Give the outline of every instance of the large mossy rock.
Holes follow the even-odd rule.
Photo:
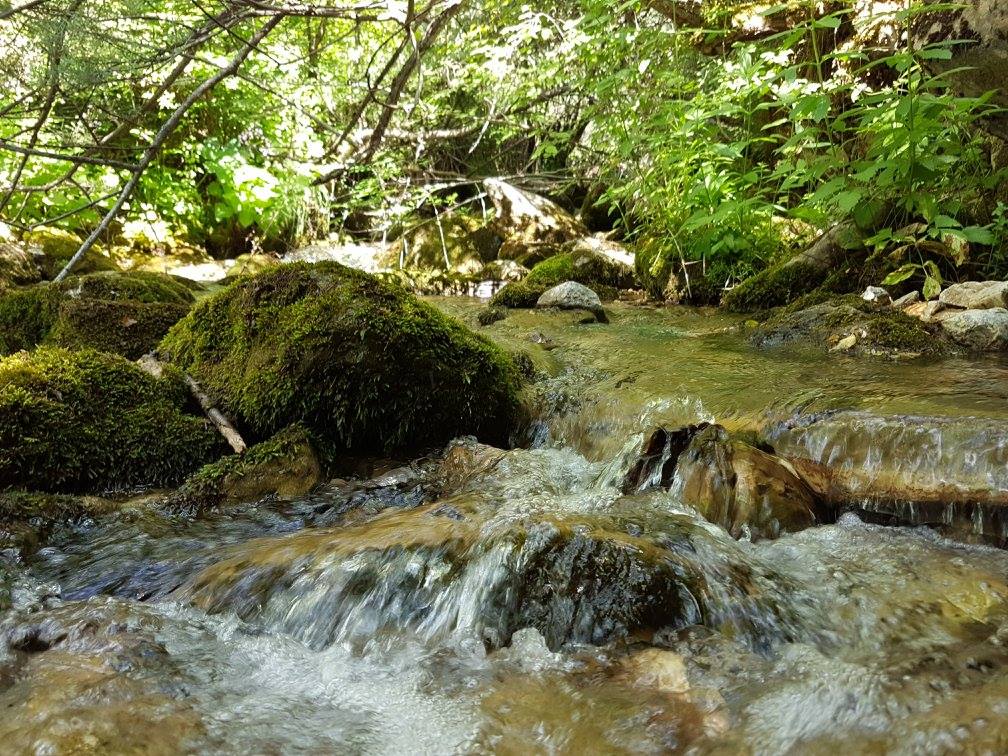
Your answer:
[[[0,488],[19,487],[51,492],[94,492],[138,486],[174,486],[195,469],[219,456],[220,439],[205,420],[183,413],[189,396],[180,373],[174,369],[157,380],[124,358],[91,350],[74,351],[45,347],[30,353],[22,352],[0,360]]]
[[[147,272],[120,273],[101,272],[71,277],[58,284],[44,283],[29,287],[11,289],[0,293],[0,356],[31,348],[43,343],[72,348],[91,347],[136,359],[157,345],[171,326],[186,314],[195,300],[193,292],[189,286],[167,275]]]
[[[631,288],[635,285],[634,271],[627,263],[602,254],[590,248],[576,246],[569,251],[556,255],[535,265],[523,280],[509,283],[497,292],[491,300],[491,305],[516,308],[533,308],[544,292],[566,281],[573,281],[592,288],[604,299],[613,299],[619,290]]]
[[[242,280],[202,302],[171,330],[159,348],[169,359],[192,375],[251,440],[265,440],[290,424],[302,422],[323,447],[322,454],[391,452],[442,443],[455,436],[471,434],[489,442],[506,443],[520,416],[520,378],[513,360],[496,346],[389,281],[332,262],[288,265]]]
[[[450,214],[442,217],[439,224],[436,219],[430,219],[412,228],[390,244],[382,253],[379,262],[385,268],[415,268],[441,270],[456,270],[473,262],[481,265],[494,260],[501,245],[501,239],[494,230],[475,218],[459,214]]]

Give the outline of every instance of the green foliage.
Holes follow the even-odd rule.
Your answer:
[[[17,487],[54,492],[94,492],[138,486],[160,486],[176,484],[194,469],[219,455],[219,438],[203,419],[182,414],[187,395],[180,373],[171,370],[161,379],[154,379],[124,358],[90,350],[70,351],[53,348],[41,348],[31,353],[19,353],[0,360],[0,488]]]
[[[519,417],[519,379],[513,361],[495,345],[386,280],[333,263],[285,265],[239,281],[201,303],[166,336],[160,350],[192,375],[253,440],[266,439],[290,423],[303,422],[329,454],[386,452],[440,443],[457,435],[474,434],[491,443],[505,444]]]

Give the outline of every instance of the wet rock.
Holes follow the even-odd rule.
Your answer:
[[[684,503],[693,507],[708,520],[722,526],[736,538],[748,533],[755,538],[775,537],[784,532],[795,532],[816,524],[817,499],[813,491],[787,462],[741,442],[730,440],[725,430],[719,426],[711,426],[696,435],[677,461],[675,488]]]
[[[441,490],[444,494],[454,493],[462,489],[472,480],[486,475],[496,468],[507,455],[507,451],[480,443],[474,438],[463,438],[452,441],[446,449],[441,461],[438,477]]]
[[[989,351],[1003,351],[1008,349],[1008,310],[1002,307],[978,310],[966,310],[955,313],[941,320],[941,327],[954,341],[972,351],[980,352]]]
[[[157,637],[159,622],[150,612],[111,599],[77,602],[31,614],[11,613],[0,627],[0,643],[12,653],[13,674],[0,691],[0,733],[6,753],[177,753],[198,751],[207,741],[202,719],[184,693],[194,680],[177,666]]]
[[[173,508],[182,507],[189,510],[198,510],[231,504],[253,502],[268,496],[274,496],[281,500],[291,501],[305,496],[321,482],[322,470],[308,432],[301,426],[295,425],[282,431],[269,440],[251,447],[244,452],[226,457],[205,466],[188,479],[177,492],[171,495],[166,503]]]
[[[944,306],[970,310],[979,310],[997,308],[1005,308],[1008,304],[1008,282],[1002,281],[992,281],[978,282],[972,281],[952,285],[941,292],[938,299]]]
[[[786,624],[759,596],[758,579],[744,565],[733,565],[715,600],[707,583],[711,535],[690,517],[669,516],[631,533],[619,519],[589,515],[501,521],[475,503],[476,493],[404,511],[387,511],[367,522],[330,530],[314,529],[282,538],[259,539],[231,552],[196,576],[177,596],[211,612],[233,611],[249,621],[265,623],[321,648],[335,642],[364,643],[380,631],[409,629],[431,639],[476,634],[491,648],[506,646],[516,631],[530,627],[541,633],[551,651],[571,642],[599,644],[668,625],[683,626],[705,619],[716,625],[735,623],[741,610],[751,619],[755,605],[769,609],[768,622]]]
[[[31,353],[21,352],[0,360],[0,487],[14,487],[53,492],[96,492],[139,485],[160,486],[176,484],[195,469],[220,455],[220,438],[204,419],[184,413],[190,396],[180,373],[173,369],[157,380],[124,358],[91,350],[70,351],[42,346]]]
[[[883,288],[875,286],[868,286],[862,295],[862,299],[867,302],[879,307],[885,307],[893,304],[892,299],[888,291]]]
[[[1008,444],[1002,422],[983,418],[894,416],[844,411],[799,416],[770,426],[764,433],[776,452],[789,462],[818,496],[834,510],[855,509],[886,516],[893,522],[940,526],[959,537],[972,534],[1003,540],[1008,533]]]
[[[23,558],[31,555],[51,537],[53,533],[62,528],[77,526],[117,511],[119,507],[111,500],[95,497],[84,497],[9,490],[0,493],[0,549],[12,548]]]
[[[303,423],[318,444],[322,458],[343,454],[379,454],[440,444],[459,435],[474,434],[486,441],[505,446],[522,413],[518,393],[521,381],[514,360],[492,343],[389,281],[334,263],[286,265],[243,280],[205,300],[171,330],[159,349],[196,379],[227,416],[240,425],[251,441],[266,439],[290,424]]]
[[[549,289],[540,296],[536,303],[536,309],[553,308],[571,310],[585,310],[593,315],[599,323],[608,323],[608,319],[597,294],[586,286],[572,281],[568,281]]]
[[[683,503],[695,508],[704,518],[723,527],[735,538],[747,533],[755,538],[776,537],[782,532],[794,532],[815,524],[820,506],[816,495],[788,462],[739,441],[732,440],[721,426],[704,423],[670,431],[660,428],[647,439],[636,462],[631,466],[622,484],[625,491],[639,491],[657,485],[675,490]]]

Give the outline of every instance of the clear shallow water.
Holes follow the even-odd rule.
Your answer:
[[[10,752],[405,753],[836,753],[1004,752],[1008,742],[1008,552],[947,541],[926,528],[890,528],[864,523],[854,516],[772,541],[736,541],[661,490],[623,497],[617,486],[629,453],[653,424],[713,419],[743,428],[762,427],[803,406],[875,413],[982,417],[997,430],[1007,419],[1004,363],[895,364],[751,351],[733,334],[702,336],[730,323],[719,315],[619,309],[610,328],[573,326],[570,318],[518,314],[488,330],[506,342],[523,345],[535,330],[559,345],[534,357],[555,369],[554,414],[542,419],[539,448],[477,457],[450,493],[407,507],[350,509],[339,487],[286,506],[265,502],[190,523],[154,514],[65,533],[18,571],[14,608],[0,619],[0,736]],[[891,442],[883,450],[900,471],[921,468],[921,446]],[[844,425],[843,452],[869,470],[861,439]],[[973,468],[949,451],[949,474]],[[469,303],[448,302],[449,308],[472,315]]]

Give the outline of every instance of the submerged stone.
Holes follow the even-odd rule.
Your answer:
[[[513,360],[494,344],[395,285],[376,276],[332,263],[286,265],[243,280],[202,302],[170,331],[160,349],[199,383],[250,440],[263,440],[294,423],[302,422],[320,444],[323,456],[344,453],[383,453],[440,444],[458,435],[472,434],[499,445],[506,444],[521,415],[519,398],[520,378]]]
[[[51,492],[95,492],[139,486],[164,486],[176,484],[198,467],[219,455],[220,439],[204,419],[183,413],[189,396],[178,371],[170,371],[161,379],[153,378],[122,357],[86,349],[78,351],[44,347],[30,353],[22,352],[0,360],[0,487],[15,487]]]

